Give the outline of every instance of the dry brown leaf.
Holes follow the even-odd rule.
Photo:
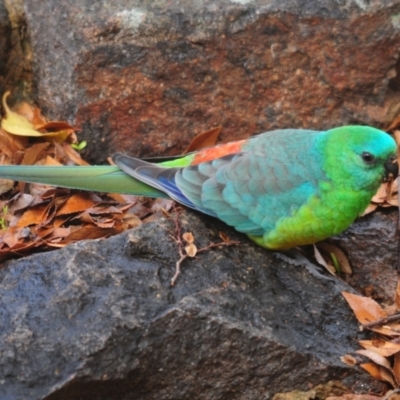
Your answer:
[[[388,185],[386,181],[379,186],[378,190],[371,200],[373,202],[378,204],[383,202],[387,199],[390,187],[389,189]]]
[[[0,195],[6,193],[12,189],[13,189],[14,185],[14,181],[6,179],[1,179],[0,177]]]
[[[364,216],[373,212],[378,208],[378,204],[374,203],[370,203],[364,211],[360,216]]]
[[[370,375],[379,380],[385,381],[390,383],[393,387],[397,387],[395,380],[391,372],[389,371],[385,368],[378,365],[374,363],[363,363],[365,364],[360,364],[360,367],[367,371]]]
[[[194,152],[205,148],[214,146],[217,141],[222,129],[222,125],[217,127],[201,133],[194,138],[193,139],[187,148],[184,153]]]
[[[63,149],[70,160],[74,162],[75,164],[83,166],[86,166],[91,165],[84,160],[83,160],[78,152],[72,148],[70,144],[64,142],[63,144],[62,142]]]
[[[2,129],[0,129],[0,151],[8,156],[9,161],[13,160],[15,153],[25,148],[29,138],[14,136],[8,133]]]
[[[388,369],[389,370],[391,370],[391,366],[389,361],[383,356],[371,350],[364,349],[366,350],[357,350],[356,353],[364,356],[368,358],[372,361],[379,365]]]
[[[393,369],[392,367],[393,374],[398,386],[400,383],[400,352],[399,352],[394,355]]]
[[[11,248],[0,249],[0,260],[3,261],[13,258],[17,256],[21,256],[29,252],[36,247],[37,247],[37,242],[33,241],[29,243],[18,243],[14,246]]]
[[[2,129],[11,134],[20,136],[31,137],[49,137],[56,138],[60,134],[57,132],[42,133],[35,129],[32,123],[28,121],[25,117],[13,111],[9,108],[6,100],[10,93],[11,92],[5,92],[2,99],[3,108],[5,112],[5,115],[1,121],[1,125]]]
[[[71,233],[71,227],[63,228],[59,227],[61,228],[55,228],[52,233],[52,236],[55,238],[64,238],[68,237]]]
[[[50,203],[43,203],[38,205],[31,207],[25,212],[19,220],[17,226],[20,227],[25,227],[33,225],[38,225],[44,222],[47,218],[49,211]]]
[[[171,210],[174,204],[174,201],[170,199],[160,198],[153,201],[151,208],[151,212],[153,213],[162,212],[162,209],[169,211]]]
[[[47,120],[41,113],[40,109],[35,106],[30,104],[26,102],[22,102],[17,104],[15,108],[15,112],[16,112],[25,118],[31,123],[34,125],[39,125],[43,124],[47,122]]]
[[[388,357],[400,351],[400,343],[395,343],[388,341],[387,341],[380,339],[375,339],[373,340],[360,340],[359,343],[361,346],[368,350],[370,350],[378,354],[383,357]]]
[[[195,244],[193,243],[191,243],[185,247],[185,250],[188,256],[191,257],[195,257],[195,256],[197,253],[197,248]]]
[[[131,229],[135,227],[139,226],[143,223],[142,222],[139,217],[134,214],[130,213],[126,213],[120,220],[121,221],[123,230]]]
[[[47,122],[36,124],[35,125],[35,129],[41,130],[45,130],[50,131],[50,130],[59,132],[62,131],[71,130],[69,131],[73,131],[77,130],[66,122],[62,121],[49,121],[51,122]]]
[[[398,130],[396,129],[400,128],[400,115],[393,120],[387,129],[384,130],[391,132],[390,131]]]
[[[44,165],[51,166],[61,166],[64,164],[62,164],[57,161],[52,157],[50,156],[46,156],[46,158],[44,160]]]
[[[400,130],[398,129],[397,129],[393,131],[393,134],[395,138],[397,144],[399,144],[400,142]]]
[[[92,239],[104,238],[109,236],[113,234],[120,233],[114,229],[104,229],[94,226],[83,226],[70,234],[66,239],[65,243],[71,243],[75,241],[81,240]]]
[[[353,311],[358,321],[362,324],[368,323],[387,317],[386,313],[377,302],[370,298],[365,297],[347,292],[342,292],[342,294]]]
[[[219,236],[224,243],[230,243],[231,240],[230,239],[225,232],[219,231]]]
[[[190,232],[185,232],[182,236],[183,240],[185,241],[189,244],[193,243],[194,241],[194,237],[192,233]]]
[[[2,237],[2,241],[10,247],[8,248],[13,248],[20,240],[19,234],[21,230],[21,228],[13,226],[14,227],[10,227],[3,233]]]
[[[336,271],[334,267],[332,265],[328,264],[319,251],[316,245],[314,244],[313,243],[314,255],[314,256],[317,262],[325,268],[328,272],[334,276],[336,275]]]
[[[112,219],[106,219],[108,220],[100,219],[93,219],[93,224],[103,229],[109,228],[113,228],[118,229],[116,221]]]
[[[82,192],[83,193],[76,193],[69,197],[64,204],[60,207],[56,213],[56,216],[60,216],[84,211],[90,208],[95,206],[96,204],[92,199],[90,193],[86,193]]]
[[[35,144],[27,150],[24,154],[24,156],[21,163],[23,165],[32,165],[36,163],[41,157],[44,151],[48,148],[50,144],[48,143],[39,143]]]
[[[16,212],[21,211],[34,204],[35,200],[35,199],[31,194],[25,193],[19,193],[12,201],[11,205],[9,207],[9,212],[13,214],[18,213]]]
[[[324,250],[329,254],[333,254],[336,258],[340,265],[341,271],[342,272],[348,274],[352,274],[352,270],[349,262],[347,257],[342,250],[337,247],[337,246],[324,242],[320,242],[319,244],[318,242],[318,247],[322,248]]]

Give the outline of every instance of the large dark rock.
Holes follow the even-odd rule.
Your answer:
[[[177,244],[170,237],[175,222],[163,219],[106,240],[86,241],[59,250],[5,263],[0,273],[0,396],[1,400],[74,399],[108,400],[117,399],[269,399],[276,393],[295,389],[309,390],[313,385],[339,379],[353,390],[380,390],[366,373],[341,363],[340,356],[357,349],[358,325],[339,292],[351,289],[339,280],[317,279],[304,268],[285,264],[271,252],[255,246],[246,239],[215,220],[189,212],[181,216],[182,230],[193,232],[198,248],[220,240],[217,233],[222,230],[233,239],[240,240],[240,245],[206,251],[183,263],[182,273],[174,287],[169,286],[178,254]]]
[[[198,0],[160,1],[120,0],[105,2],[62,0],[25,0],[27,20],[33,52],[38,100],[45,113],[58,119],[65,118],[82,128],[81,138],[90,140],[86,155],[92,161],[104,161],[113,150],[122,150],[140,156],[181,152],[195,135],[217,125],[224,126],[222,138],[232,140],[274,128],[299,127],[320,129],[351,123],[358,123],[382,126],[391,120],[398,112],[400,25],[400,0],[287,1],[271,0],[230,1]],[[46,21],[45,29],[40,21]]]
[[[8,59],[8,55],[10,50],[11,28],[11,24],[8,17],[8,13],[3,0],[0,0],[0,85],[2,84],[2,79],[6,72],[6,67]],[[2,88],[0,87],[0,93]]]
[[[378,300],[383,301],[390,304],[393,300],[399,275],[399,255],[398,212],[393,212],[393,209],[388,209],[373,213],[359,219],[357,223],[353,224],[344,232],[338,236],[330,240],[334,244],[338,245],[341,249],[345,250],[352,266],[353,274],[347,278],[347,282],[362,293],[374,297]]]

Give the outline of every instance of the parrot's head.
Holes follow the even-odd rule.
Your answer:
[[[330,179],[334,182],[347,187],[351,187],[356,190],[376,191],[385,176],[391,174],[398,176],[398,168],[396,152],[397,147],[393,138],[385,132],[371,127],[363,126],[344,126],[329,130],[324,133],[324,169]]]

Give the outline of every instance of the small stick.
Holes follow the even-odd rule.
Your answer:
[[[190,257],[184,250],[184,245],[181,239],[182,235],[181,234],[181,226],[179,222],[179,216],[180,214],[178,210],[176,213],[176,218],[174,219],[175,227],[174,234],[170,237],[178,244],[179,254],[180,258],[177,261],[175,267],[175,272],[170,282],[171,286],[175,286],[174,285],[181,271],[181,265],[183,261]],[[224,246],[228,246],[240,244],[240,241],[223,241],[218,243],[211,243],[207,246],[200,249],[197,249],[196,254],[202,252],[206,251],[213,248]]]
[[[400,314],[397,314],[390,316],[379,319],[375,321],[370,322],[370,323],[363,324],[360,326],[364,329],[370,329],[374,327],[386,325],[386,324],[396,322],[400,320]]]

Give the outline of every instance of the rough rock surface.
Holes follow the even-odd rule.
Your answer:
[[[3,0],[0,0],[0,92],[2,89],[1,85],[2,83],[2,78],[6,73],[7,58],[10,48],[10,43],[11,27],[10,22],[8,18],[8,14]]]
[[[361,218],[340,235],[330,240],[334,244],[338,245],[342,249],[346,251],[353,270],[352,276],[347,279],[347,282],[362,293],[372,296],[378,300],[383,300],[390,304],[393,300],[398,278],[398,269],[399,263],[398,252],[399,248],[398,227],[398,213],[391,209],[373,213]]]
[[[215,220],[191,212],[181,215],[182,230],[192,231],[199,248],[218,241],[218,232],[223,229],[231,238],[243,241],[240,245],[201,252],[197,258],[184,261],[182,273],[174,287],[169,284],[178,255],[177,244],[169,237],[174,224],[170,219],[157,221],[109,239],[83,242],[59,250],[5,263],[0,272],[0,394],[1,400],[74,399],[108,400],[119,399],[269,399],[276,393],[295,389],[308,390],[314,385],[332,380],[340,380],[353,390],[378,391],[382,389],[359,369],[342,364],[339,357],[357,349],[358,325],[339,292],[351,289],[339,280],[318,280],[303,267],[287,265],[270,252],[255,246],[246,239]]]
[[[223,125],[222,140],[233,140],[274,128],[301,127],[321,129],[351,123],[358,123],[382,126],[398,114],[400,26],[400,0],[283,1],[277,0],[190,0],[166,1],[118,0],[107,2],[60,0],[56,4],[51,0],[26,0],[26,15],[32,48],[39,104],[49,116],[69,120],[83,129],[80,137],[90,140],[86,155],[90,161],[103,162],[113,150],[122,150],[138,156],[179,154],[195,135],[218,125]],[[46,21],[46,29],[37,21]]]

